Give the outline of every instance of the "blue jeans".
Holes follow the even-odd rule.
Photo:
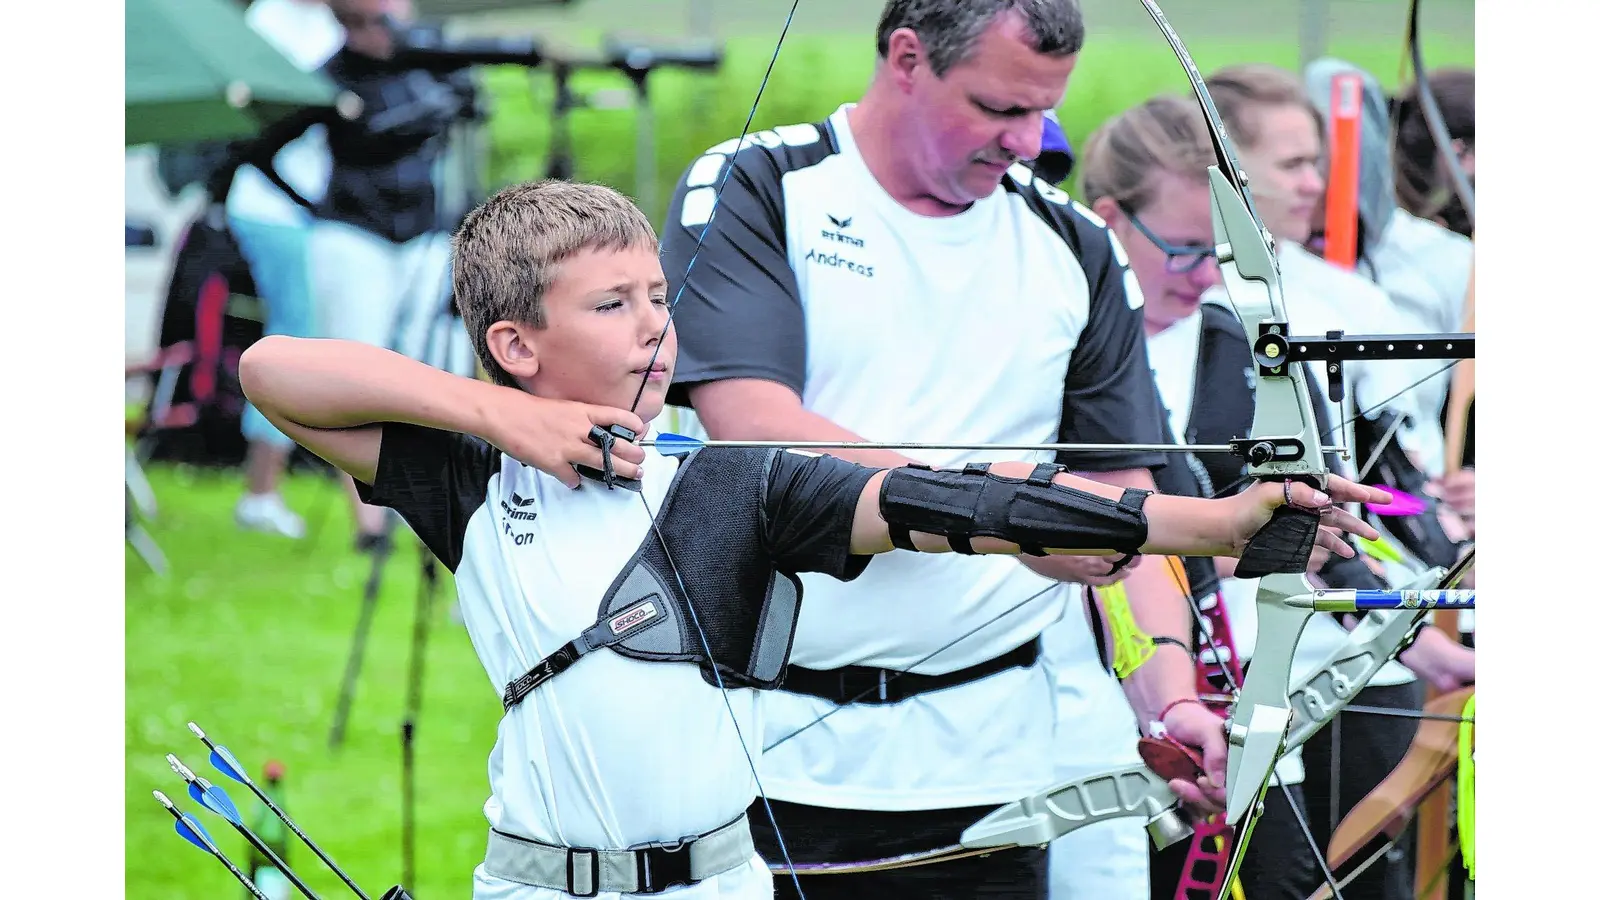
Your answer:
[[[264,308],[264,335],[313,336],[313,306],[308,251],[309,226],[276,224],[229,216],[228,224],[248,265]],[[247,404],[242,416],[241,431],[247,441],[264,443],[284,449],[293,443],[251,404]]]

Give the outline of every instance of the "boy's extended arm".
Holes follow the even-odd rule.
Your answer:
[[[1116,555],[1132,551],[1144,554],[1180,556],[1234,556],[1271,517],[1274,509],[1285,502],[1285,490],[1281,485],[1261,483],[1231,498],[1213,500],[1152,493],[1143,504],[1142,515],[1118,506],[1124,489],[1061,472],[1051,479],[1054,486],[1073,489],[1079,495],[1046,489],[1051,498],[1042,504],[1037,487],[1031,500],[1013,500],[1001,518],[1010,519],[1019,502],[1026,504],[1024,517],[1033,521],[1002,526],[1011,529],[1043,525],[1049,529],[1078,533],[1044,545],[1050,554]],[[936,484],[901,487],[890,517],[959,523],[954,533],[961,533],[979,492],[994,497],[1007,488],[981,475],[960,476],[950,471]],[[886,480],[902,468],[877,473],[867,484],[856,505],[850,550],[861,555],[887,552],[895,547],[885,512],[884,489]],[[1329,483],[1331,498],[1301,483],[1292,487],[1296,505],[1309,509],[1327,508],[1333,502],[1386,502],[1387,493],[1335,477]],[[1343,557],[1355,554],[1337,535],[1339,528],[1369,538],[1376,533],[1371,526],[1336,506],[1326,509],[1316,542]],[[918,551],[951,552],[951,544],[943,534],[910,528],[908,537]],[[1017,541],[987,536],[970,538],[972,552],[1010,554],[1022,552]],[[991,475],[1020,481],[1029,477],[1036,466],[1022,462],[1004,462],[989,465]],[[903,511],[916,502],[935,511],[933,515]],[[1102,534],[1108,546],[1095,546],[1095,537]],[[1113,502],[1101,506],[1085,494]],[[905,495],[921,497],[908,505]]]
[[[354,342],[269,336],[253,344],[240,359],[240,380],[247,397],[282,433],[363,483],[372,484],[377,472],[383,422],[397,422],[474,435],[521,461],[576,487],[580,480],[572,464],[603,466],[601,450],[587,440],[593,425],[621,424],[642,434],[644,424],[628,411],[535,397],[519,390],[452,374],[382,348]],[[643,449],[619,443],[613,454],[617,475],[637,479]]]

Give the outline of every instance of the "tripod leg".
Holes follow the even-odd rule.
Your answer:
[[[655,141],[653,113],[647,86],[648,72],[642,72],[636,82],[636,136],[635,196],[639,206],[652,220],[665,212],[656,209],[658,178],[655,159]]]
[[[167,565],[164,555],[154,540],[142,526],[133,523],[127,530],[127,541],[141,558],[156,575],[164,577],[167,573]]]
[[[375,613],[376,605],[380,592],[383,569],[393,548],[391,533],[394,518],[385,517],[386,526],[381,541],[372,551],[372,567],[364,589],[363,603],[341,685],[341,689],[329,738],[329,747],[335,749],[341,747],[367,639]]]
[[[415,825],[414,821],[415,791],[414,741],[416,725],[420,712],[426,642],[438,580],[437,559],[425,548],[420,548],[422,566],[413,629],[404,720],[401,727],[402,747],[402,833],[403,883],[415,887]]]

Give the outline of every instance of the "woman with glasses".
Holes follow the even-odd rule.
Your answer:
[[[1191,98],[1159,95],[1109,121],[1086,142],[1080,163],[1081,197],[1108,224],[1124,246],[1141,291],[1149,359],[1168,418],[1170,437],[1189,442],[1221,442],[1249,432],[1254,411],[1250,351],[1241,326],[1220,290],[1206,169],[1216,161],[1201,110]],[[1240,878],[1249,900],[1306,897],[1320,884],[1311,854],[1303,846],[1286,794],[1303,809],[1297,756],[1278,766],[1282,782],[1269,790],[1266,814],[1255,832]],[[1162,491],[1224,496],[1243,486],[1243,463],[1231,456],[1174,454],[1156,476]],[[1149,849],[1152,900],[1173,900],[1191,843],[1187,840],[1157,855]],[[1239,655],[1248,659],[1253,643],[1253,609],[1224,597]],[[1219,591],[1219,576],[1231,573],[1231,561],[1219,560],[1209,579],[1186,559],[1186,574],[1197,600]],[[1211,649],[1197,631],[1179,637],[1197,652]]]
[[[1080,165],[1081,197],[1108,223],[1124,247],[1142,292],[1149,357],[1173,436],[1191,443],[1221,443],[1248,432],[1253,416],[1253,367],[1245,334],[1220,285],[1205,169],[1216,161],[1198,104],[1186,98],[1157,97],[1109,121],[1086,143]],[[1380,289],[1358,276],[1333,267],[1301,248],[1322,190],[1320,125],[1297,85],[1234,70],[1208,80],[1235,140],[1259,210],[1278,244],[1286,305],[1293,332],[1314,334],[1337,328],[1352,333],[1393,332],[1382,315],[1390,305]],[[1291,803],[1306,811],[1303,764],[1298,753],[1285,756],[1244,864],[1242,883],[1250,899],[1306,897],[1322,880]],[[1240,487],[1243,463],[1227,456],[1184,454],[1159,471],[1158,482],[1192,474],[1202,493],[1224,495]],[[1239,657],[1248,659],[1254,646],[1254,582],[1223,578],[1222,593]],[[1322,661],[1346,636],[1339,620],[1319,613],[1305,631],[1295,663],[1297,677]],[[1325,374],[1315,365],[1311,386],[1326,445],[1344,446],[1344,406],[1327,403]],[[1451,653],[1457,646],[1427,628],[1405,659],[1459,673],[1462,661]],[[1188,848],[1186,843],[1152,858],[1152,898],[1171,899]],[[1368,586],[1358,581],[1377,578],[1359,562],[1352,568],[1317,558],[1317,575],[1332,586]],[[1386,398],[1389,384],[1374,367],[1352,367],[1346,394]],[[1379,677],[1379,684],[1404,686],[1414,676],[1393,663]],[[1399,732],[1383,742],[1404,748],[1410,733],[1383,718],[1377,728]],[[1319,837],[1326,845],[1326,802]],[[1226,561],[1217,560],[1221,576],[1232,572]],[[1393,764],[1379,753],[1376,765]]]

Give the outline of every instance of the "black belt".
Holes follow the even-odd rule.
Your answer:
[[[840,705],[853,703],[870,704],[892,704],[917,695],[966,684],[1012,668],[1026,668],[1034,665],[1039,657],[1041,641],[1038,637],[1002,655],[969,667],[938,675],[928,675],[864,666],[850,666],[829,670],[814,670],[792,665],[788,668],[780,690],[818,697]]]

